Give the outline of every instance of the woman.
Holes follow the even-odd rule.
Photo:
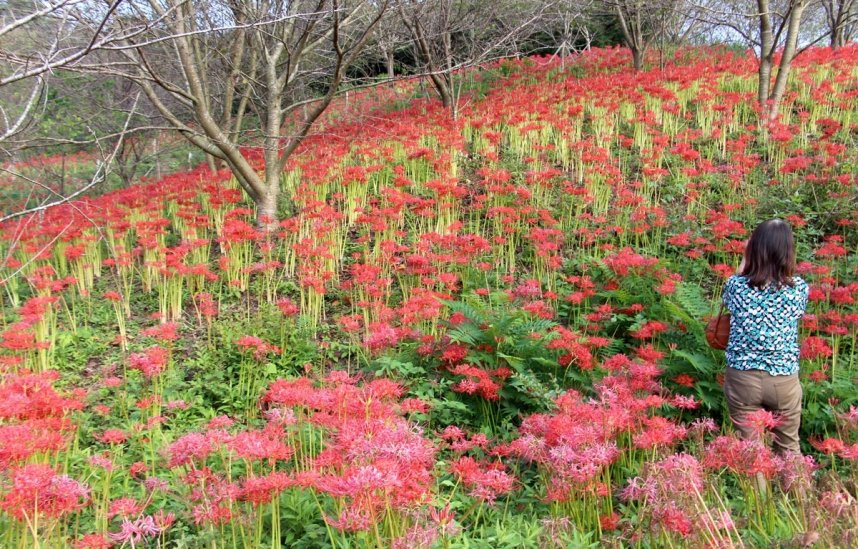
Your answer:
[[[798,321],[804,315],[808,296],[808,287],[805,281],[793,275],[795,267],[795,248],[791,228],[786,222],[776,219],[763,222],[754,230],[746,246],[744,258],[737,274],[728,279],[723,294],[724,305],[731,312],[730,333],[726,351],[727,369],[724,387],[731,419],[744,438],[754,437],[754,429],[746,423],[745,415],[762,408],[773,412],[780,420],[773,429],[775,450],[779,452],[799,452],[799,433],[802,398],[802,390],[798,376],[799,362]]]

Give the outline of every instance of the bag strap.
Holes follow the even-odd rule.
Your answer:
[[[726,316],[724,315],[725,307],[722,301],[719,311],[716,322],[716,326],[720,326],[722,319]]]

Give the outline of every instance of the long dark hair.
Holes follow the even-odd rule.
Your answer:
[[[745,264],[740,274],[748,279],[749,286],[760,289],[770,284],[776,289],[786,285],[792,287],[794,283],[792,278],[795,268],[795,249],[792,231],[788,223],[778,219],[773,219],[764,222],[757,226],[750,237],[745,250]]]

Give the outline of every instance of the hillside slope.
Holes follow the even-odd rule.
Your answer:
[[[855,338],[858,322],[856,195],[858,173],[858,45],[836,51],[813,49],[800,56],[779,123],[757,126],[753,59],[724,50],[682,50],[665,70],[632,73],[624,50],[594,50],[568,61],[534,58],[501,62],[474,73],[456,121],[431,98],[368,109],[359,117],[329,124],[302,145],[283,174],[284,204],[277,230],[259,231],[253,211],[226,170],[212,175],[205,167],[59,207],[3,225],[0,247],[4,328],[0,345],[0,546],[63,546],[276,547],[569,547],[594,543],[760,545],[794,542],[817,536],[821,543],[847,544],[858,530],[852,491],[858,454]],[[701,332],[754,224],[772,216],[789,220],[798,238],[799,274],[811,284],[811,307],[802,323],[803,441],[827,474],[822,483],[813,458],[781,459],[760,444],[734,439],[723,416],[722,355],[706,346]],[[758,472],[772,497],[758,497]]]

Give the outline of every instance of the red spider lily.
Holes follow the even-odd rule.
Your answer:
[[[103,454],[97,454],[90,456],[88,460],[90,464],[94,466],[105,470],[106,471],[111,472],[115,469],[113,461],[110,458],[107,452]]]
[[[472,395],[476,395],[491,401],[497,401],[500,397],[499,392],[502,387],[505,380],[510,377],[511,371],[507,368],[503,367],[491,370],[487,370],[465,364],[461,364],[449,369],[453,375],[465,377],[452,386],[453,391]]]
[[[52,453],[64,449],[68,443],[70,433],[74,432],[75,427],[69,420],[57,418],[49,418],[45,419],[32,419],[24,422],[0,426],[0,467],[7,468],[14,463],[22,463],[32,456],[39,453]]]
[[[711,265],[712,270],[716,272],[718,276],[725,279],[730,277],[735,273],[735,269],[731,266],[726,264]]]
[[[14,303],[37,296],[20,308],[21,323],[5,327],[3,365],[12,371],[44,354],[57,326],[64,331],[80,317],[85,291],[118,282],[116,296],[127,300],[139,277],[145,290],[176,291],[173,300],[193,295],[200,321],[217,316],[216,291],[231,310],[229,283],[247,291],[247,303],[260,285],[274,303],[279,283],[291,277],[300,288],[302,312],[320,323],[335,319],[352,345],[363,344],[375,354],[395,347],[453,371],[472,354],[495,348],[449,345],[443,330],[475,321],[455,314],[445,323],[446,301],[472,291],[478,296],[505,292],[532,315],[569,320],[541,340],[578,379],[597,379],[589,398],[570,392],[557,399],[555,411],[525,417],[516,438],[505,445],[445,428],[446,449],[497,459],[475,463],[486,480],[485,499],[512,477],[493,463],[522,459],[540,471],[521,479],[551,478],[542,495],[561,513],[578,499],[594,510],[588,524],[575,523],[578,530],[614,527],[609,480],[644,460],[635,443],[661,454],[682,439],[685,427],[657,416],[665,406],[694,408],[695,398],[669,395],[659,383],[666,349],[654,339],[669,328],[682,342],[683,324],[646,322],[629,337],[643,340],[612,356],[603,335],[613,314],[649,316],[663,309],[657,301],[631,304],[622,296],[632,275],[643,290],[671,294],[683,278],[658,264],[675,266],[693,277],[732,274],[729,258],[741,252],[754,202],[738,203],[742,185],[768,182],[786,195],[809,193],[845,205],[855,181],[847,140],[854,128],[844,121],[856,98],[851,74],[856,48],[844,53],[808,51],[795,62],[800,93],[790,95],[790,117],[767,128],[772,139],[759,140],[747,91],[723,91],[755,70],[752,59],[720,52],[685,63],[667,59],[663,70],[630,75],[620,50],[597,50],[563,62],[576,68],[564,71],[560,59],[515,60],[504,66],[502,84],[467,102],[457,122],[424,101],[397,113],[379,113],[373,124],[327,125],[324,135],[310,136],[288,163],[283,179],[297,213],[269,234],[255,234],[240,190],[228,187],[229,173],[200,170],[50,209],[26,230],[9,225],[0,229],[12,249],[2,274],[21,268],[25,289],[3,288]],[[188,473],[170,485],[170,505],[186,503],[191,532],[238,520],[241,531],[264,513],[252,507],[273,502],[285,488],[317,491],[327,523],[348,531],[364,530],[400,514],[403,523],[380,525],[386,543],[418,545],[433,535],[424,502],[439,496],[434,444],[413,424],[428,403],[403,397],[405,388],[389,380],[370,382],[337,370],[322,379],[281,380],[271,385],[260,403],[267,423],[257,430],[241,431],[227,418],[217,417],[198,433],[154,434],[159,395],[138,394],[137,384],[105,374],[89,396],[116,399],[114,408],[93,402],[97,423],[81,430],[141,456],[139,444],[158,446],[161,435],[178,437],[165,451],[167,464]],[[808,377],[819,380],[847,359],[856,324],[854,274],[841,250],[851,250],[855,223],[840,205],[831,221],[843,240],[827,239],[816,257],[827,265],[802,264],[798,271],[812,282],[812,315],[801,322],[810,334],[804,357],[824,362]],[[630,543],[649,526],[688,545],[715,544],[700,533],[731,529],[729,516],[702,514],[676,485],[696,489],[699,467],[682,455],[641,469],[641,481],[658,496],[635,503]],[[13,469],[30,460],[85,464],[87,460],[61,453],[73,432],[74,404],[56,406],[54,399],[83,399],[47,393],[52,411],[40,418],[36,392],[24,387],[0,398],[0,464]],[[482,398],[500,398],[507,374],[469,364],[453,385]],[[165,522],[132,515],[111,527],[122,543],[154,544]],[[561,258],[583,272],[602,256],[613,279],[598,285],[584,275],[555,280]],[[744,474],[770,466],[723,441],[724,465]],[[128,469],[148,493],[164,490],[163,480],[145,478],[156,465],[147,460]],[[127,441],[107,426],[137,398]],[[687,429],[696,449],[713,430],[711,422],[697,421]],[[208,244],[217,235],[224,279],[211,272]],[[113,457],[96,454],[87,463],[103,479]],[[836,494],[825,497],[825,506],[841,510],[852,504]],[[267,341],[248,340],[243,352],[272,351]],[[319,454],[296,439],[309,432],[321,442]],[[105,233],[102,244],[77,209],[93,219]],[[168,404],[170,420],[197,416],[177,412],[186,405]],[[698,380],[683,374],[672,381],[691,389]],[[847,442],[835,455],[851,460],[856,451]],[[103,264],[113,279],[92,285]],[[295,315],[299,305],[283,302],[283,315]],[[816,217],[811,220],[805,239],[817,234]],[[461,177],[462,161],[477,177]],[[0,396],[14,377],[8,374],[0,384]],[[101,260],[105,242],[116,254]],[[826,63],[824,74],[806,63]],[[262,151],[243,150],[257,162]],[[664,196],[685,197],[668,205]],[[143,350],[133,360],[150,361]],[[327,347],[324,328],[317,343]],[[356,118],[345,106],[338,114]]]
[[[270,344],[255,336],[245,335],[236,340],[236,346],[245,350],[253,350],[253,355],[256,360],[264,360],[267,355],[273,353],[278,355],[281,351],[280,347]]]
[[[115,541],[123,543],[129,543],[133,546],[144,543],[149,538],[157,537],[164,529],[156,524],[154,516],[145,515],[132,521],[127,518],[123,519],[119,532],[109,534],[110,538]]]
[[[278,460],[287,460],[292,454],[292,448],[281,441],[278,433],[271,433],[264,431],[243,431],[232,436],[225,445],[239,458],[249,462],[263,460],[267,460],[271,466]]]
[[[169,457],[168,462],[168,467],[175,467],[190,464],[194,462],[204,463],[205,459],[214,451],[213,445],[207,436],[201,433],[196,433],[192,432],[180,437],[166,448],[166,453]]]
[[[380,517],[382,509],[389,506],[399,509],[407,507],[424,500],[434,479],[431,473],[434,463],[434,447],[402,419],[374,420],[367,421],[359,420],[342,422],[338,432],[327,449],[316,458],[316,467],[334,467],[335,473],[320,476],[312,483],[316,489],[347,501],[352,509],[373,517]]]
[[[277,306],[281,312],[285,317],[294,317],[300,312],[300,308],[291,300],[287,298],[282,298],[277,301]]]
[[[29,464],[9,471],[10,485],[0,501],[0,507],[18,520],[30,520],[37,515],[54,518],[77,511],[89,503],[89,490],[87,486],[65,475],[58,475],[51,466],[39,464]]]
[[[743,425],[751,428],[756,435],[761,435],[767,431],[773,429],[781,424],[782,420],[777,415],[770,411],[763,409],[759,409],[745,415]]]
[[[121,301],[122,297],[121,296],[118,292],[112,291],[108,291],[104,293],[104,298],[109,300],[112,301]]]
[[[178,325],[174,322],[168,322],[142,330],[141,335],[155,339],[164,342],[172,342],[178,340]]]
[[[838,455],[844,459],[853,461],[858,459],[858,443],[854,443],[856,444],[846,445],[840,450]]]
[[[680,409],[687,410],[693,410],[698,408],[701,403],[693,397],[686,396],[680,395],[675,395],[671,397],[669,403],[670,405]]]
[[[807,360],[813,360],[821,357],[825,358],[831,356],[833,352],[824,338],[817,336],[807,336],[802,340],[800,354],[801,358]]]
[[[132,369],[139,370],[145,377],[150,378],[159,375],[167,366],[169,358],[169,351],[159,346],[154,346],[140,353],[135,353],[129,356],[129,365]]]
[[[481,463],[470,457],[461,457],[450,464],[449,469],[470,490],[469,494],[474,497],[493,506],[498,496],[511,492],[515,489],[517,482],[514,476],[504,470],[503,465],[497,462]]]
[[[809,441],[816,449],[822,453],[830,455],[842,453],[847,447],[845,443],[841,439],[833,438],[820,439],[818,438],[814,438]]]
[[[114,546],[114,542],[108,539],[105,535],[96,533],[90,533],[82,536],[73,542],[72,547],[75,549],[108,549]]]
[[[642,360],[650,363],[654,363],[665,357],[665,353],[657,349],[651,344],[643,345],[635,349],[636,355]]]
[[[849,410],[846,412],[836,414],[837,418],[843,421],[848,425],[852,427],[858,427],[858,409],[854,405],[850,405]]]
[[[703,463],[706,467],[714,469],[726,468],[734,472],[751,478],[760,472],[767,478],[772,478],[779,469],[779,463],[769,447],[759,440],[753,439],[740,439],[728,436],[720,436],[705,447]]]
[[[98,440],[106,444],[122,444],[128,439],[128,435],[123,431],[119,429],[108,429],[99,435],[93,436]]]
[[[454,343],[445,347],[445,348],[440,357],[443,362],[450,363],[455,363],[462,362],[468,354],[469,349],[466,345]]]
[[[451,295],[422,288],[415,288],[409,298],[405,300],[397,311],[400,316],[401,323],[405,326],[411,326],[417,323],[424,322],[432,322],[437,321],[440,316],[443,309],[442,299],[451,299]]]
[[[696,382],[695,378],[688,374],[680,374],[676,376],[671,380],[680,385],[689,388],[693,388]]]
[[[201,315],[207,319],[210,319],[218,315],[218,308],[211,294],[202,292],[195,295],[195,299]]]
[[[400,410],[402,414],[417,413],[427,414],[431,409],[431,405],[423,400],[415,398],[411,398],[405,399],[400,403]]]
[[[339,530],[352,533],[357,532],[366,531],[370,529],[374,522],[368,512],[350,507],[348,507],[342,511],[338,517],[325,516],[325,521],[331,526]]]
[[[647,339],[652,338],[665,331],[668,329],[668,325],[659,321],[647,321],[637,330],[629,334],[636,339]]]
[[[557,326],[552,329],[551,334],[552,338],[545,347],[549,349],[565,351],[558,359],[559,364],[565,367],[573,364],[583,370],[588,370],[593,368],[593,357],[589,349],[587,344],[589,340],[561,326]]]
[[[270,503],[274,497],[282,492],[286,489],[294,485],[294,481],[288,474],[281,472],[274,472],[263,476],[249,477],[243,481],[238,497],[242,501],[247,501],[257,506]]]
[[[79,399],[62,397],[54,389],[52,384],[61,377],[59,372],[50,370],[39,374],[35,374],[23,371],[15,375],[7,376],[0,385],[0,418],[24,420],[55,418],[62,418],[70,411],[83,409],[84,405]]]
[[[370,351],[377,351],[395,346],[399,342],[402,335],[401,330],[398,330],[386,322],[373,322],[368,327],[368,332],[364,340],[364,344]]]
[[[624,248],[617,253],[609,256],[604,259],[604,263],[617,275],[621,277],[627,276],[633,272],[646,272],[657,264],[657,259],[653,258],[648,258],[642,255],[636,253],[630,248]]]
[[[144,510],[145,506],[133,498],[129,498],[125,497],[114,500],[110,502],[107,513],[109,518],[118,517],[126,518],[140,514]]]
[[[630,480],[621,497],[627,500],[643,501],[643,516],[655,525],[659,525],[669,531],[677,533],[684,537],[691,535],[705,528],[704,523],[708,516],[706,510],[701,510],[697,504],[699,495],[704,489],[703,468],[696,458],[687,454],[675,454],[656,462],[652,462],[645,465],[642,476]],[[685,487],[681,492],[676,491],[675,486]]]
[[[554,480],[546,496],[554,501],[567,501],[575,497],[576,491],[588,487],[620,455],[616,443],[611,442],[622,429],[630,427],[631,419],[627,411],[619,408],[615,410],[611,404],[606,405],[583,401],[580,395],[571,391],[556,400],[560,411],[553,415],[535,414],[524,419],[520,430],[521,436],[510,444],[512,453],[546,468]]]
[[[666,418],[658,416],[642,419],[643,429],[634,435],[633,439],[633,443],[637,448],[648,449],[659,447],[670,447],[686,437],[687,429],[677,425]]]
[[[826,243],[814,252],[816,255],[824,259],[829,259],[846,256],[847,252],[846,248],[841,245],[842,239],[839,235],[833,235],[826,238]]]
[[[15,326],[11,329],[1,333],[2,339],[0,346],[5,349],[13,351],[26,351],[30,350],[43,349],[47,348],[48,343],[37,341],[35,334],[26,330],[30,326],[26,324],[20,324]]]

